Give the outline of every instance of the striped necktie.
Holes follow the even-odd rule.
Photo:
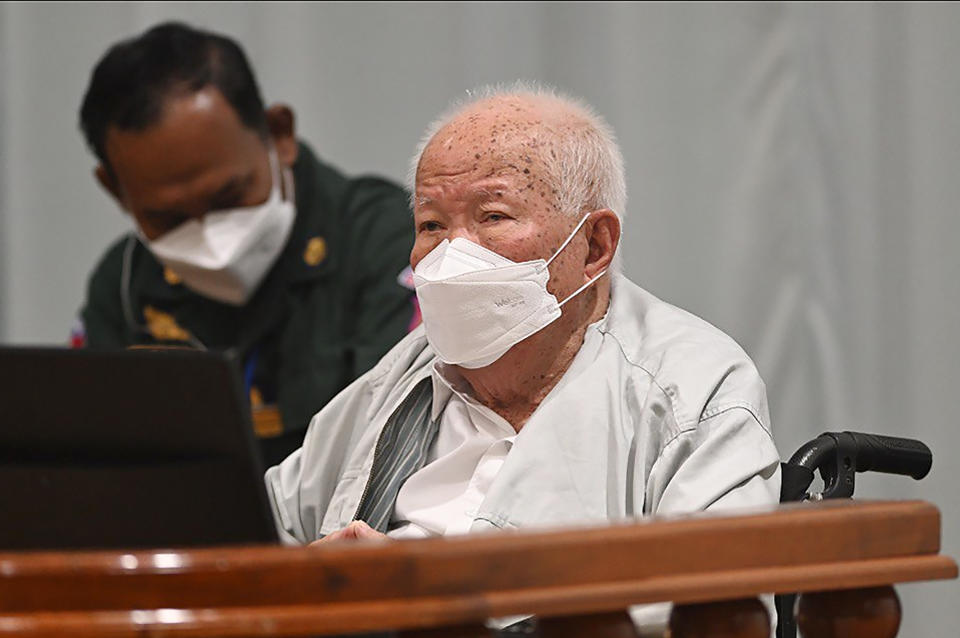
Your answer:
[[[438,431],[439,421],[430,420],[433,394],[431,377],[427,377],[416,385],[389,418],[382,431],[375,448],[373,467],[354,519],[364,521],[373,529],[386,533],[400,488],[411,475],[424,466],[431,445]]]

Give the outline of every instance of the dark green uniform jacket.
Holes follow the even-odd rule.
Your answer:
[[[123,348],[136,344],[178,344],[228,351],[236,357],[254,399],[278,405],[282,421],[284,448],[267,454],[269,463],[298,447],[310,418],[347,384],[374,365],[389,348],[407,333],[414,311],[412,292],[398,283],[398,276],[408,265],[414,230],[405,190],[389,182],[372,177],[349,179],[321,161],[302,143],[293,169],[296,200],[296,220],[283,252],[249,302],[239,308],[203,297],[189,290],[130,233],[110,248],[90,278],[87,301],[82,313],[87,345],[94,348]]]

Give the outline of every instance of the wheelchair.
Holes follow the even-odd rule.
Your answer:
[[[926,476],[932,465],[932,453],[924,443],[911,439],[844,431],[837,433],[825,433],[800,447],[786,463],[781,463],[781,486],[780,503],[813,500],[852,498],[855,486],[855,474],[870,471],[908,476],[918,480]],[[793,593],[775,594],[775,605],[778,617],[776,638],[796,638],[797,632],[794,610],[797,594]],[[815,478],[815,471],[819,471],[824,485],[822,492],[811,493],[807,491]]]

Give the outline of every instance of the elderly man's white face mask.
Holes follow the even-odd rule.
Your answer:
[[[547,326],[561,316],[561,306],[599,279],[606,271],[600,273],[561,302],[548,292],[549,265],[569,243],[588,218],[586,214],[549,260],[540,259],[517,263],[466,239],[444,240],[421,260],[414,271],[414,281],[428,341],[443,362],[473,369],[488,366],[505,354],[511,347]]]

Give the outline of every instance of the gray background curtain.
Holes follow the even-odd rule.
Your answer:
[[[861,477],[857,497],[926,498],[943,509],[944,551],[960,556],[959,474],[953,453],[960,443],[951,397],[960,378],[958,216],[954,211],[960,190],[960,4],[605,4],[601,3],[365,4],[0,4],[0,341],[11,343],[64,344],[81,302],[87,275],[108,243],[132,226],[92,180],[93,163],[77,129],[77,108],[91,69],[108,44],[170,17],[233,34],[246,46],[268,101],[286,101],[296,109],[300,134],[325,158],[350,173],[372,172],[401,179],[421,130],[447,103],[475,85],[523,78],[544,81],[588,100],[617,130],[626,160],[630,201],[623,250],[627,276],[661,297],[700,315],[735,337],[753,357],[766,381],[776,436],[783,457],[824,430],[850,429],[921,438],[936,451],[933,472],[922,482],[878,476]],[[905,605],[903,636],[938,638],[956,633],[960,587],[954,583],[900,587]]]

